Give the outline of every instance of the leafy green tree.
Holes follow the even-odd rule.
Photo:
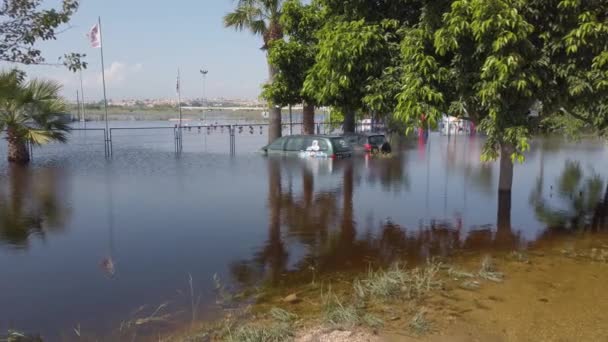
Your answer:
[[[0,72],[0,130],[6,130],[6,139],[8,143],[8,162],[23,164],[29,163],[30,159],[28,144],[41,145],[53,141],[66,142],[69,129],[65,114],[67,108],[66,104],[59,94],[61,86],[55,82],[37,79],[26,81],[24,73],[17,70]]]
[[[42,4],[43,0],[4,0],[0,7],[0,61],[27,64],[42,64],[47,63],[41,52],[35,45],[40,41],[55,40],[61,25],[67,24],[80,5],[78,0],[61,0],[61,9],[50,8]],[[70,69],[74,71],[86,67],[86,63],[80,60],[86,55],[75,53],[71,53],[63,56],[60,61]]]
[[[232,27],[240,31],[247,29],[255,35],[261,35],[264,43],[262,50],[268,50],[272,42],[283,39],[283,31],[280,22],[282,7],[282,0],[238,0],[237,6],[235,10],[224,17],[224,23],[226,27]],[[281,107],[276,103],[269,102],[269,142],[271,143],[282,135],[281,117]],[[274,83],[278,70],[273,64],[269,62],[269,84]]]
[[[608,137],[608,20],[606,19],[608,11],[608,3],[600,0],[581,1],[577,0],[561,0],[556,7],[563,12],[561,21],[569,23],[562,30],[565,37],[557,43],[560,52],[566,50],[568,58],[563,58],[558,70],[567,81],[560,92],[569,94],[566,102],[562,96],[555,96],[555,102],[556,114],[548,119],[545,123],[564,130],[567,134],[575,136],[583,130],[592,131],[603,137]]]
[[[314,64],[317,44],[317,40],[314,34],[322,24],[322,16],[318,6],[301,4],[299,0],[290,0],[284,3],[280,23],[288,39],[275,41],[271,44],[268,55],[269,63],[277,68],[278,72],[272,84],[267,84],[264,88],[263,97],[271,102],[283,106],[303,103],[303,134],[314,134],[314,99],[303,94],[303,84],[309,70]]]
[[[379,77],[382,73],[384,62],[388,62],[386,53],[386,43],[383,28],[378,24],[369,24],[362,20],[356,21],[329,21],[318,31],[319,43],[319,50],[316,56],[315,64],[310,71],[304,83],[304,93],[316,99],[320,103],[337,107],[344,115],[344,132],[355,132],[355,112],[364,108],[363,99],[366,93],[366,86],[368,79],[372,76]]]
[[[305,92],[324,105],[330,105],[337,108],[339,112],[344,113],[344,130],[351,133],[355,128],[355,113],[372,113],[375,117],[386,116],[390,117],[396,105],[395,99],[401,88],[401,62],[399,44],[402,37],[402,29],[413,26],[421,15],[422,0],[381,0],[372,2],[363,0],[342,1],[332,0],[317,0],[324,14],[324,26],[316,33],[319,40],[319,50],[316,56],[315,64],[305,82]]]
[[[569,8],[563,4],[574,0],[452,0],[440,6],[428,0],[418,25],[405,30],[402,46],[403,69],[402,90],[399,95],[396,116],[403,121],[416,125],[423,117],[437,123],[443,113],[471,118],[487,136],[482,158],[488,160],[500,159],[499,191],[511,191],[514,161],[523,161],[523,153],[529,148],[528,139],[534,126],[538,124],[537,116],[543,118],[551,116],[564,108],[577,108],[585,113],[599,102],[588,97],[588,102],[580,101],[572,91],[574,84],[573,75],[586,74],[590,69],[568,50],[564,44],[569,38],[585,49],[595,49],[589,41],[570,33],[576,23]],[[608,78],[597,74],[599,83]],[[600,2],[590,1],[599,7]]]

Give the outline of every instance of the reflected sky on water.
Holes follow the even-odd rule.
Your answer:
[[[82,132],[71,144],[37,149],[31,168],[13,168],[0,161],[0,332],[10,327],[42,334],[51,340],[71,334],[75,327],[101,333],[118,328],[120,322],[134,317],[134,311],[145,304],[153,308],[167,301],[175,312],[190,305],[189,274],[201,299],[199,317],[209,315],[215,306],[213,275],[217,273],[226,287],[233,288],[264,282],[278,286],[288,281],[291,273],[308,282],[314,273],[348,270],[405,259],[414,263],[432,256],[448,256],[463,250],[519,249],[568,230],[598,228],[604,226],[608,151],[602,143],[594,141],[568,143],[555,139],[535,139],[524,165],[516,165],[514,190],[510,198],[497,196],[498,165],[479,163],[482,138],[431,136],[428,142],[416,141],[394,142],[397,152],[392,158],[339,160],[269,159],[253,153],[267,137],[248,133],[247,127],[240,141],[237,135],[237,156],[231,157],[220,151],[224,146],[228,152],[227,135],[218,132],[207,135],[207,143],[218,151],[205,151],[201,134],[195,129],[186,133],[183,155],[175,156],[170,135],[131,135],[128,145],[116,148],[112,160],[105,160],[95,132]]]

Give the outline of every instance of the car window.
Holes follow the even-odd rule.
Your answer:
[[[332,138],[331,140],[334,147],[334,152],[347,152],[351,151],[351,147],[350,146],[345,139],[340,137],[341,138]]]
[[[304,143],[305,143],[305,139],[301,137],[290,137],[287,141],[287,142],[285,146],[285,151],[300,151],[305,150]]]
[[[327,151],[329,150],[329,146],[327,140],[314,137],[306,137],[304,142],[304,146],[303,150],[310,151],[316,151],[314,152],[323,151]]]
[[[280,138],[276,140],[273,143],[268,146],[268,150],[277,151],[282,151],[285,140],[285,138]]]
[[[349,136],[345,136],[344,138],[348,143],[352,145],[355,144],[359,143],[359,137],[354,135],[347,135]]]
[[[369,139],[370,144],[374,145],[379,146],[385,143],[386,141],[386,140],[385,136],[381,135],[376,135],[374,136],[370,136]]]
[[[327,140],[325,139],[321,139],[318,141],[319,149],[320,151],[324,151],[325,152],[329,151],[329,144]]]

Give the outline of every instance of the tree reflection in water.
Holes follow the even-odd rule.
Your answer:
[[[64,205],[65,201],[59,193],[61,183],[59,171],[55,169],[43,169],[35,171],[27,167],[19,166],[10,166],[7,171],[7,180],[0,183],[0,198],[0,241],[16,248],[28,248],[31,235],[44,239],[48,233],[61,231],[69,214],[69,210]]]
[[[605,189],[604,182],[600,176],[592,170],[590,175],[586,175],[579,162],[566,161],[555,187],[551,186],[549,196],[545,195],[544,174],[544,169],[541,163],[541,171],[536,184],[530,195],[530,203],[533,207],[537,218],[552,230],[565,230],[588,229],[597,230],[605,227],[608,201],[608,185]]]
[[[357,172],[364,169],[353,165],[354,161],[339,161],[332,167],[332,173],[340,173],[342,181],[338,188],[322,191],[314,191],[315,175],[304,163],[298,164],[302,179],[302,192],[299,196],[290,189],[284,190],[281,183],[283,169],[293,173],[293,167],[287,167],[285,161],[268,159],[269,189],[268,197],[269,209],[269,237],[263,247],[250,261],[242,260],[234,263],[231,268],[234,279],[241,285],[250,285],[262,279],[275,285],[283,281],[310,281],[313,277],[311,267],[317,274],[363,269],[371,265],[384,266],[399,260],[413,264],[423,262],[433,256],[449,256],[462,249],[488,250],[505,249],[510,250],[520,247],[522,238],[511,230],[511,195],[498,196],[497,229],[493,227],[484,227],[467,233],[463,232],[462,221],[446,222],[433,221],[426,225],[409,229],[390,221],[382,223],[378,229],[363,232],[355,220],[354,209],[355,181],[358,177]],[[298,260],[289,260],[288,250],[294,244],[304,246],[305,252],[297,254]],[[392,163],[380,163],[374,167],[391,167]],[[394,175],[393,171],[381,172],[376,174]]]

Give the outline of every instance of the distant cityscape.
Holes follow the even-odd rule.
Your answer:
[[[201,107],[263,107],[267,104],[259,100],[245,99],[233,99],[220,97],[204,99],[200,98],[185,98],[181,100],[182,106]],[[146,108],[150,108],[162,106],[177,106],[177,100],[174,98],[157,98],[153,99],[124,99],[118,100],[108,99],[108,105],[111,106]],[[103,100],[92,102],[86,101],[87,104],[103,104]]]

